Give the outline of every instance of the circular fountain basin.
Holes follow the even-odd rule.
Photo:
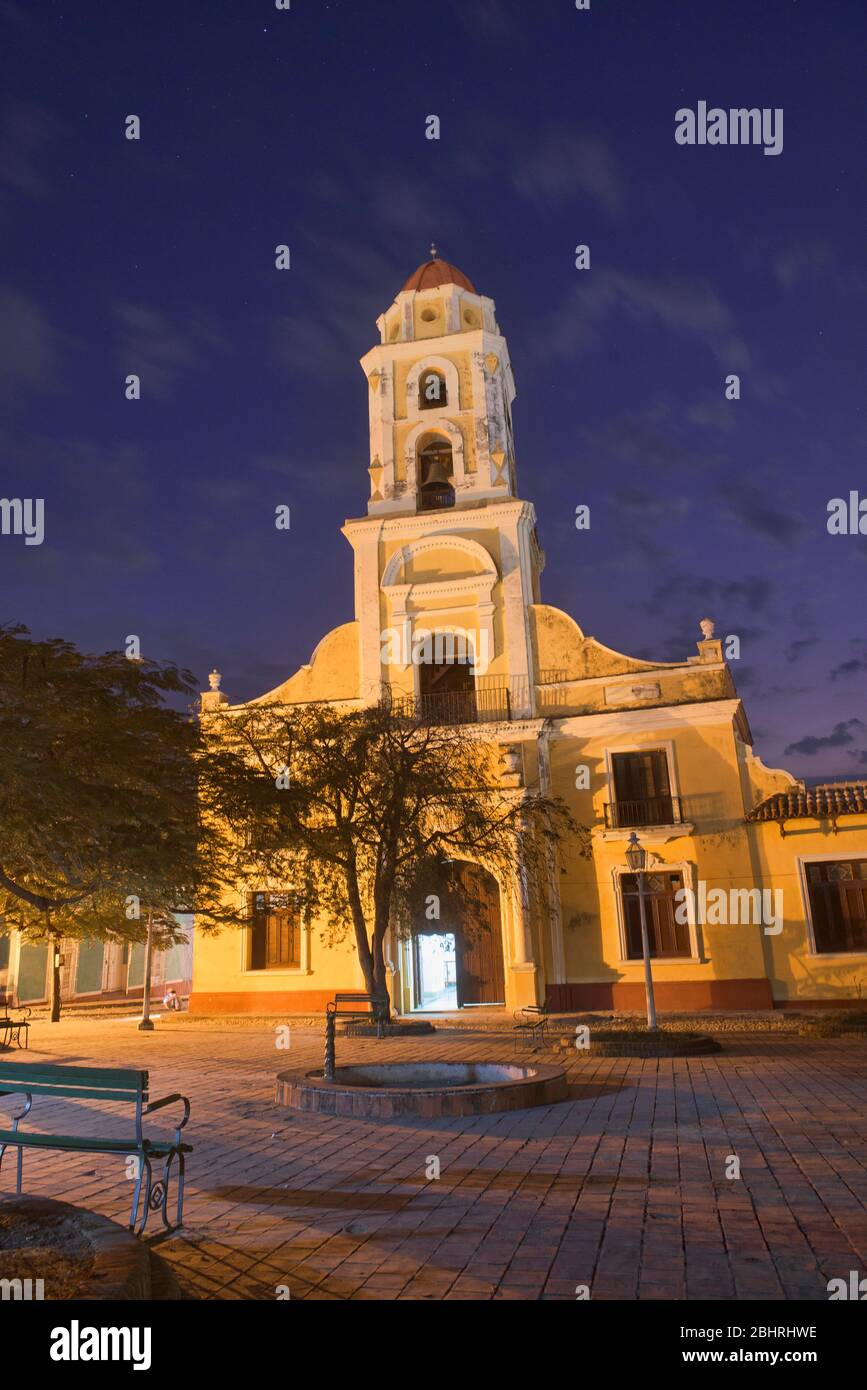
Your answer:
[[[364,1118],[427,1117],[474,1115],[554,1103],[568,1099],[564,1070],[550,1065],[497,1062],[417,1062],[367,1063],[336,1067],[334,1082],[326,1081],[322,1071],[277,1074],[276,1102],[299,1110]]]

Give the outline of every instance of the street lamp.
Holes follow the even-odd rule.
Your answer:
[[[649,1031],[656,1030],[657,1024],[647,925],[644,878],[647,856],[647,851],[641,844],[634,829],[630,835],[625,854],[629,868],[637,876],[639,899],[641,932],[647,1007],[647,1026]]]
[[[154,1024],[150,1016],[151,990],[151,977],[154,941],[154,928],[152,911],[148,911],[147,937],[145,951],[142,1011],[142,1018],[138,1025],[138,1031],[154,1031]]]

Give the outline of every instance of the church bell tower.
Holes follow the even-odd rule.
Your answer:
[[[443,701],[442,709],[490,718],[532,716],[534,677],[527,606],[539,600],[539,577],[544,561],[537,542],[534,508],[517,497],[512,408],[516,392],[507,343],[497,323],[494,300],[479,294],[465,274],[438,256],[433,246],[430,259],[418,267],[377,322],[380,340],[360,361],[369,387],[370,454],[367,517],[347,521],[343,529],[355,552],[356,617],[360,625],[362,699],[377,700],[387,686],[395,695]]]

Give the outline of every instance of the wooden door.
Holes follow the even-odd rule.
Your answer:
[[[457,971],[456,990],[458,1007],[482,1004],[503,1004],[505,1000],[505,977],[503,955],[499,888],[493,877],[482,868],[470,864],[455,866],[455,888],[450,900],[455,916],[454,927]]]

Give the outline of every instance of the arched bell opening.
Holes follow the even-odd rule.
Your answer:
[[[428,369],[419,376],[418,397],[418,410],[444,409],[448,404],[448,393],[445,378],[442,371],[435,369]]]
[[[418,453],[418,511],[446,509],[455,505],[453,449],[450,440],[438,435],[421,441]]]

